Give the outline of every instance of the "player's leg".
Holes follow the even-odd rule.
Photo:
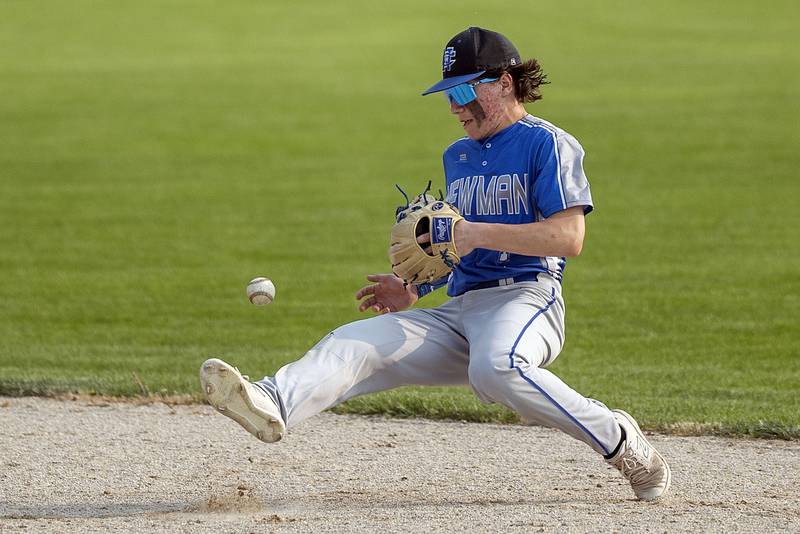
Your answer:
[[[438,308],[413,310],[382,315],[348,324],[336,329],[321,340],[300,359],[284,366],[274,376],[246,385],[236,370],[219,360],[208,360],[201,369],[201,382],[208,383],[221,374],[225,384],[212,388],[218,391],[231,391],[232,395],[206,395],[212,405],[228,409],[221,412],[235,419],[252,433],[258,435],[239,419],[261,420],[261,429],[279,413],[279,423],[291,427],[305,419],[355,396],[405,385],[450,385],[467,383],[468,350],[465,337],[459,333],[458,311],[452,300]],[[243,396],[249,398],[238,404],[246,412],[238,418],[230,414],[231,396],[236,400]],[[261,412],[254,415],[249,407],[254,396],[261,405]]]
[[[470,358],[469,377],[471,385],[481,399],[506,405],[529,422],[559,429],[584,442],[601,454],[630,480],[635,493],[639,498],[648,500],[660,497],[669,487],[671,475],[668,465],[647,441],[633,418],[620,410],[611,411],[602,403],[585,397],[571,388],[551,372],[541,367],[551,363],[558,356],[564,341],[564,307],[557,284],[549,284],[544,281],[539,283],[521,284],[511,287],[482,290],[465,299],[464,309],[475,310],[464,314],[465,333],[470,341]]]
[[[465,331],[470,342],[470,359],[469,374],[470,384],[482,400],[504,404],[528,421],[562,430],[585,443],[604,455],[611,453],[620,441],[620,429],[611,411],[604,406],[581,395],[567,385],[552,373],[542,368],[554,360],[562,348],[564,337],[564,305],[556,285],[532,282],[470,292],[464,300],[465,309],[476,310],[464,313]]]
[[[382,315],[344,325],[327,335],[302,358],[279,369],[274,377],[266,377],[262,382],[275,388],[283,404],[287,425],[291,427],[320,412],[356,396],[390,389],[404,385],[454,385],[467,383],[468,350],[466,339],[455,330],[457,315],[451,301],[435,309],[420,309]]]

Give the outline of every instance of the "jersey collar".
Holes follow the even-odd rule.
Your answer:
[[[470,139],[471,142],[480,147],[484,146],[488,143],[495,144],[503,142],[512,136],[511,134],[518,128],[521,121],[525,119],[528,115],[513,123],[496,133],[480,140],[474,140]]]

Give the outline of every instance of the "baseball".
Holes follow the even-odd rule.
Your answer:
[[[270,303],[273,301],[275,294],[275,287],[273,283],[270,279],[263,277],[257,277],[250,281],[247,286],[247,296],[251,303],[258,306],[262,306]]]

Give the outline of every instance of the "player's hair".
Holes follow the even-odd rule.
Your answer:
[[[521,64],[504,69],[486,72],[482,77],[498,77],[504,72],[508,72],[511,76],[513,80],[515,96],[518,101],[523,103],[541,100],[540,86],[549,83],[546,75],[543,71],[541,66],[536,59],[529,59]]]

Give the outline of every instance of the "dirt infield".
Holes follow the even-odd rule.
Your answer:
[[[654,504],[635,501],[627,483],[585,446],[555,431],[531,427],[414,420],[400,420],[324,414],[303,424],[277,445],[264,445],[207,406],[175,406],[0,398],[0,532],[375,532],[459,532],[615,531],[636,532],[695,531],[795,531],[800,529],[800,442],[651,436],[673,467],[673,491],[666,501]]]

